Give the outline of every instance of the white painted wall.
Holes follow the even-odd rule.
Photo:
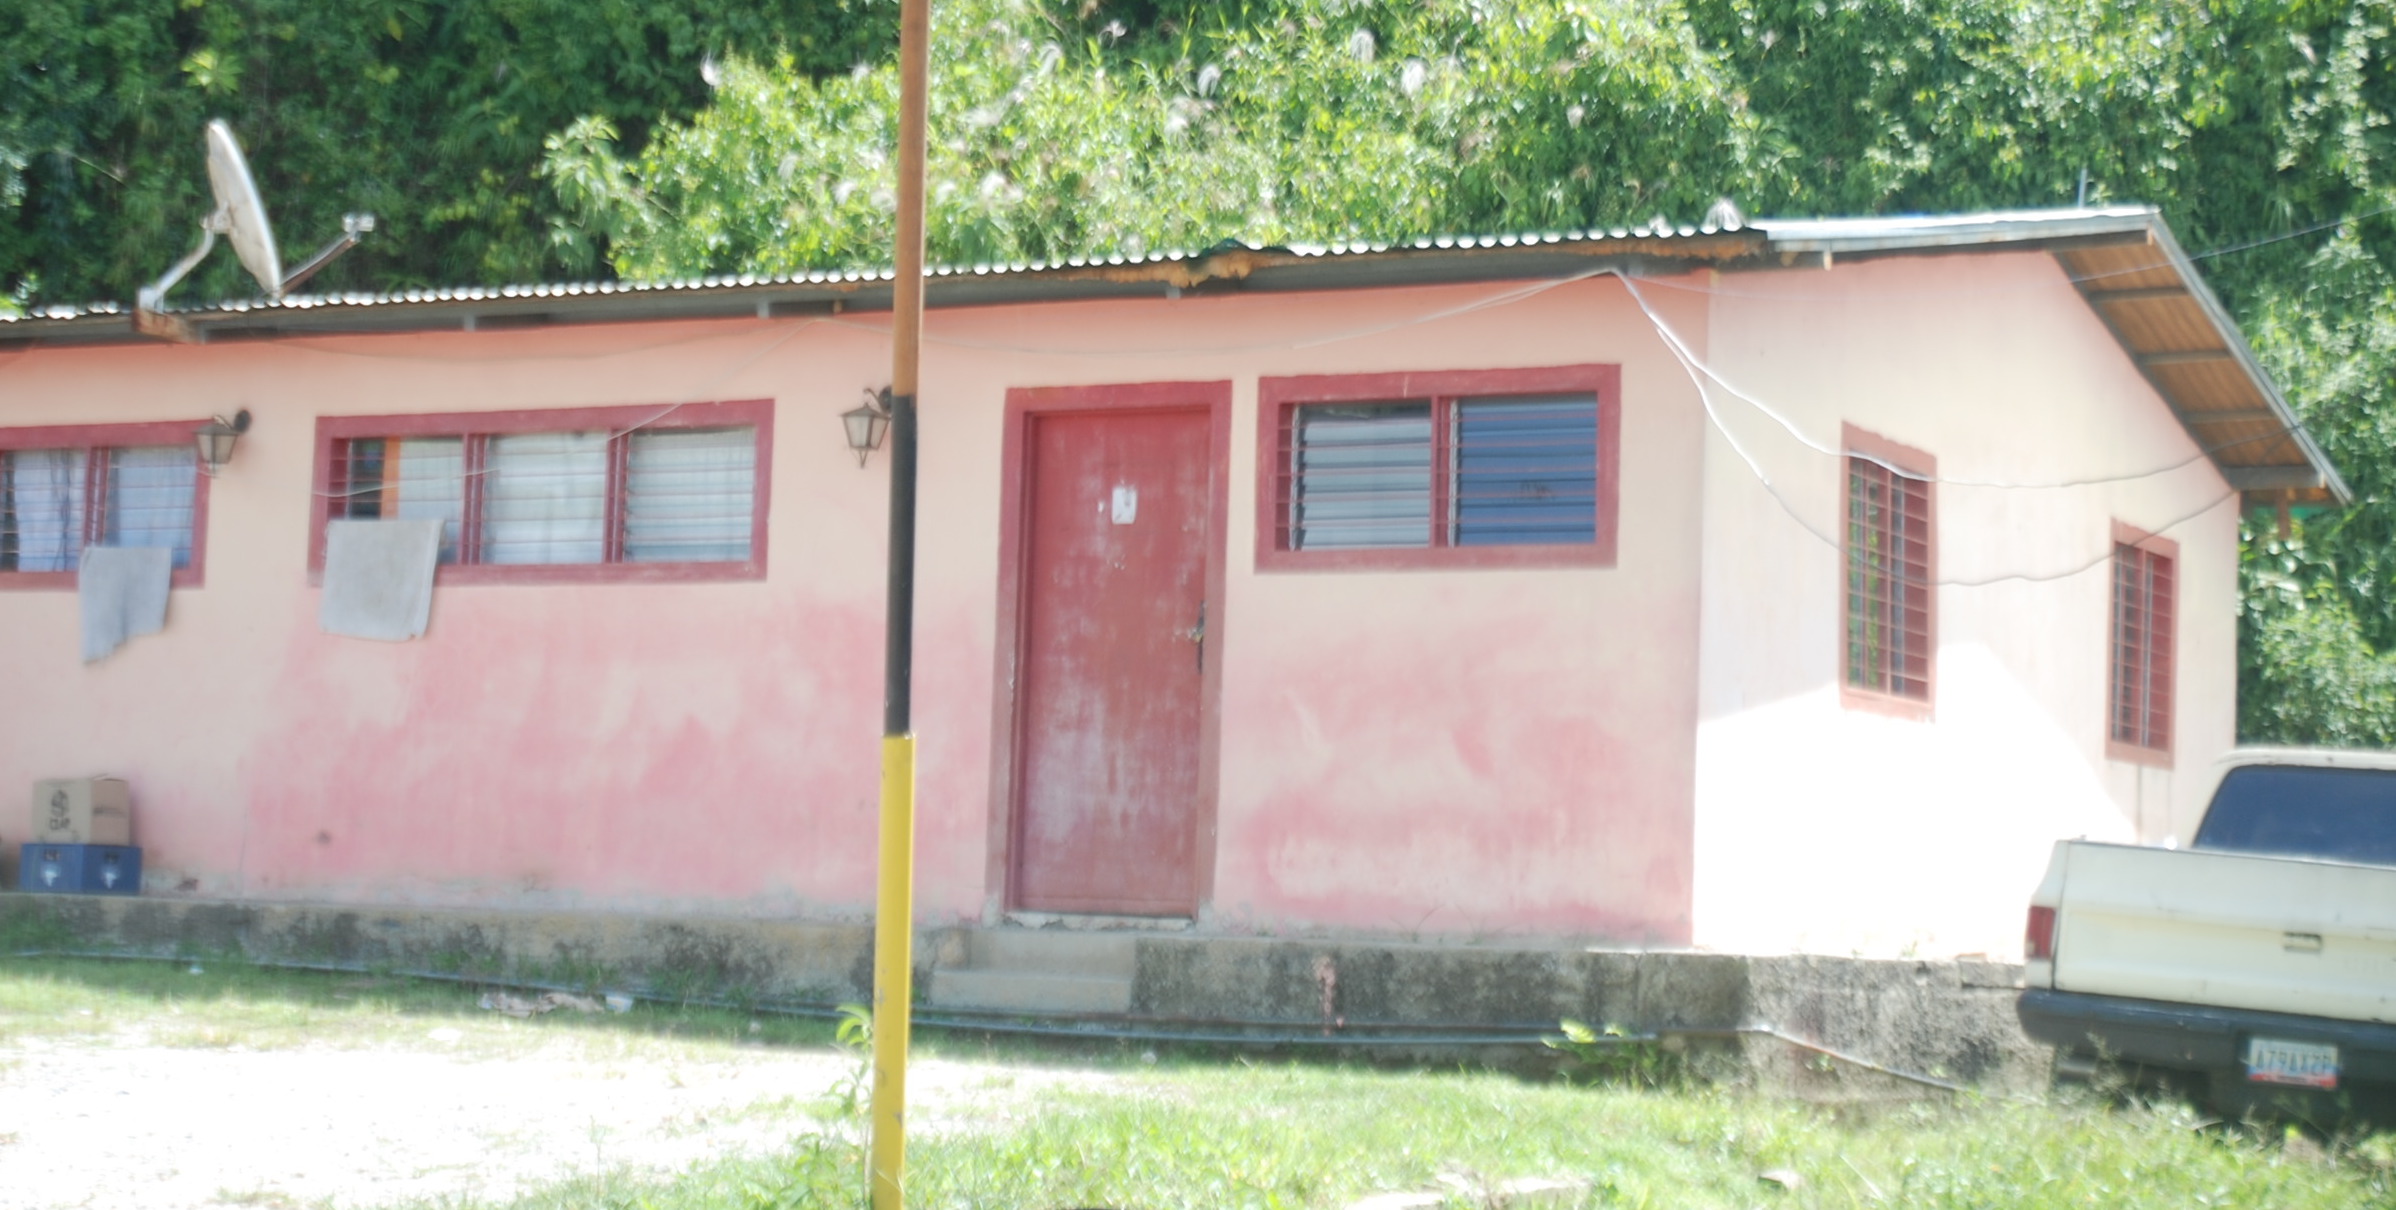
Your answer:
[[[2163,840],[2200,813],[2205,767],[2234,741],[2237,502],[2051,257],[2038,253],[1978,253],[1718,276],[1710,283],[1710,340],[1698,353],[1723,380],[1708,384],[1717,420],[1705,446],[1694,941],[1708,949],[1875,954],[2019,953],[2024,906],[2057,837]],[[1932,718],[1915,722],[1842,707],[1840,694],[1842,457],[1813,450],[1724,384],[1768,404],[1808,441],[1837,451],[1846,422],[1931,453],[1937,460],[1937,666]],[[2180,542],[2177,716],[2172,767],[2146,768],[2106,757],[2112,525],[2116,519]],[[2060,488],[1989,487],[2104,478],[2118,481]]]

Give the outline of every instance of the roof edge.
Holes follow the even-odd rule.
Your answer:
[[[2353,491],[2286,400],[2274,377],[2261,366],[2238,323],[2231,317],[2189,255],[2181,246],[2159,211],[2153,211],[2148,231],[2234,358],[2265,398],[2266,404],[2318,474],[2320,488],[2330,493],[2340,506],[2350,506],[2354,501]]]
[[[1750,225],[1766,233],[1776,251],[1848,253],[1895,251],[1922,252],[2006,244],[2134,235],[2143,237],[2160,218],[2160,211],[2151,205],[2059,210],[1990,211],[1955,215],[1912,215],[1854,218],[1756,219]]]
[[[2015,249],[2062,252],[2076,245],[2135,241],[2155,247],[2306,460],[2317,481],[2240,484],[2217,456],[2209,458],[2240,490],[2317,489],[2348,505],[2353,492],[2302,423],[2155,206],[2121,206],[1851,218],[1724,219],[1693,227],[1653,224],[1631,228],[1255,248],[1229,240],[1202,250],[1067,258],[1060,262],[936,266],[926,268],[926,304],[941,308],[1179,296],[1184,292],[1336,290],[1569,277],[1614,267],[1640,273],[1701,267],[1772,268],[1811,253],[1823,258]],[[169,311],[202,340],[455,331],[637,321],[785,317],[889,309],[894,273],[885,268],[713,276],[665,281],[619,281],[418,289],[372,294],[297,295],[275,300],[233,300]],[[146,343],[123,303],[105,302],[0,318],[0,348]]]

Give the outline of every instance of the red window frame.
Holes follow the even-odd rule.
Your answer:
[[[1256,535],[1256,566],[1259,571],[1315,571],[1613,567],[1617,557],[1620,444],[1620,366],[1611,364],[1585,364],[1542,368],[1265,377],[1260,379]],[[1429,400],[1433,409],[1433,516],[1443,515],[1452,475],[1441,469],[1450,446],[1444,421],[1458,400],[1566,392],[1593,394],[1597,401],[1596,519],[1593,543],[1452,546],[1441,526],[1432,525],[1431,546],[1400,548],[1309,550],[1291,547],[1289,517],[1295,485],[1292,464],[1296,410],[1318,404]]]
[[[199,420],[0,428],[0,450],[82,449],[86,452],[85,509],[84,522],[87,545],[105,531],[106,459],[100,455],[111,449],[142,446],[180,446],[190,451],[196,463],[198,455],[194,434],[209,421]],[[193,490],[191,547],[188,565],[174,570],[169,584],[176,589],[204,587],[208,505],[212,477],[195,472]],[[79,586],[79,571],[39,572],[0,571],[0,590],[73,590]]]
[[[2179,578],[2179,547],[2176,542],[2116,521],[2113,525],[2114,551],[2109,609],[2107,751],[2112,759],[2167,766],[2173,762],[2172,733],[2175,725],[2177,589]]]
[[[1936,459],[1928,453],[1848,424],[1843,426],[1843,447],[1849,454],[1840,461],[1840,574],[1842,606],[1839,612],[1838,662],[1842,706],[1913,719],[1929,719],[1937,694],[1937,518]],[[1921,604],[1918,610],[1907,607],[1899,624],[1907,649],[1920,648],[1919,664],[1891,666],[1892,645],[1883,644],[1868,658],[1869,668],[1859,669],[1850,648],[1855,621],[1874,604],[1889,605],[1887,595],[1860,594],[1852,571],[1857,561],[1855,508],[1859,489],[1877,485],[1885,492],[1901,491],[1905,517],[1922,531],[1918,540],[1908,536],[1899,551],[1901,582]],[[1870,526],[1878,548],[1885,549],[1896,537],[1891,527]],[[1859,683],[1859,671],[1870,679]]]
[[[549,432],[754,426],[757,438],[750,557],[741,561],[550,564],[443,563],[436,571],[437,584],[547,584],[753,580],[766,577],[770,498],[773,407],[771,399],[533,410],[318,417],[309,534],[309,582],[322,583],[326,525],[339,505],[346,485],[336,482],[341,453],[350,439],[456,437],[466,439],[469,475],[476,464],[480,441],[489,437]],[[619,443],[609,464],[607,558],[620,560],[626,447]],[[470,559],[480,522],[479,495],[469,481],[460,544],[462,557]]]

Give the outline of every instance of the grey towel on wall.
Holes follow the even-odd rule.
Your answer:
[[[320,627],[325,633],[385,641],[403,641],[422,636],[427,630],[443,523],[439,520],[332,520],[327,523],[325,560],[319,618]]]
[[[83,550],[78,572],[82,659],[86,664],[105,658],[132,637],[158,633],[164,628],[172,570],[172,551],[165,548],[117,548],[92,546]]]

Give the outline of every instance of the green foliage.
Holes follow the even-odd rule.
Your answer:
[[[2240,734],[2248,738],[2345,746],[2396,746],[2396,654],[2396,618],[2396,384],[2396,276],[2357,233],[2357,224],[2339,231],[2285,280],[2268,284],[2249,324],[2259,351],[2278,379],[2291,385],[2291,401],[2356,493],[2354,507],[2296,518],[2284,538],[2273,524],[2249,525],[2241,567]]]
[[[852,1118],[861,1114],[866,1107],[871,1092],[873,1045],[873,1011],[865,1005],[850,1003],[839,1005],[834,1044],[849,1061],[849,1067],[830,1089],[829,1098],[832,1108],[839,1116]]]
[[[1245,0],[1237,5],[1141,0],[1067,8],[1039,0],[949,0],[936,8],[929,239],[936,259],[967,262],[1208,245],[1226,237],[1259,243],[1637,223],[1658,212],[1684,222],[1724,194],[1761,213],[1859,213],[2069,204],[2087,173],[2088,199],[2160,202],[2189,240],[2209,245],[2372,204],[2388,149],[2387,0],[2335,4],[1962,0],[1717,0],[1658,5],[1616,0]],[[630,157],[606,123],[582,122],[551,140],[550,174],[587,227],[619,237],[617,268],[633,275],[850,266],[886,262],[896,77],[889,67],[821,80],[787,62],[735,68],[713,107],[687,123],[667,121]],[[2233,285],[2287,279],[2284,256],[2216,266]]]
[[[1085,32],[1033,0],[950,0],[934,10],[940,57],[931,113],[927,231],[934,257],[948,262],[1001,263],[1093,253],[1202,248],[1228,236],[1256,242],[1408,238],[1431,230],[1577,226],[1665,211],[1693,218],[1737,173],[1751,127],[1677,11],[1668,7],[1286,2],[1191,10],[1190,23],[1139,41]],[[616,270],[629,276],[870,266],[889,260],[896,75],[888,68],[817,80],[783,62],[769,67],[732,63],[714,105],[688,123],[665,122],[637,156],[621,156],[612,127],[582,121],[553,140],[547,169],[570,210],[613,244]]]
[[[839,71],[879,53],[890,7],[871,0],[664,3],[659,0],[356,0],[335,5],[296,0],[14,0],[0,42],[0,298],[69,302],[128,298],[192,245],[208,204],[200,133],[207,118],[226,117],[244,141],[290,260],[337,234],[343,211],[375,211],[379,231],[322,279],[327,288],[528,279],[576,268],[551,241],[559,203],[536,177],[544,137],[580,115],[600,114],[637,138],[660,118],[689,115],[708,100],[701,60],[734,52],[783,56],[795,71]],[[254,294],[229,258],[216,258],[183,289],[203,298]]]
[[[1689,1073],[1681,1055],[1651,1037],[1637,1037],[1620,1025],[1608,1024],[1600,1028],[1567,1017],[1560,1022],[1561,1038],[1543,1039],[1544,1046],[1563,1052],[1572,1061],[1568,1076],[1584,1082],[1625,1084],[1649,1089],[1680,1086],[1689,1082]]]
[[[2337,586],[2341,571],[2309,548],[2302,533],[2284,539],[2249,527],[2241,572],[2243,591],[2239,672],[2240,734],[2282,742],[2344,746],[2387,746],[2396,741],[2396,658],[2380,654],[2365,637],[2354,606]],[[2364,506],[2338,519],[2367,519],[2378,510]]]

